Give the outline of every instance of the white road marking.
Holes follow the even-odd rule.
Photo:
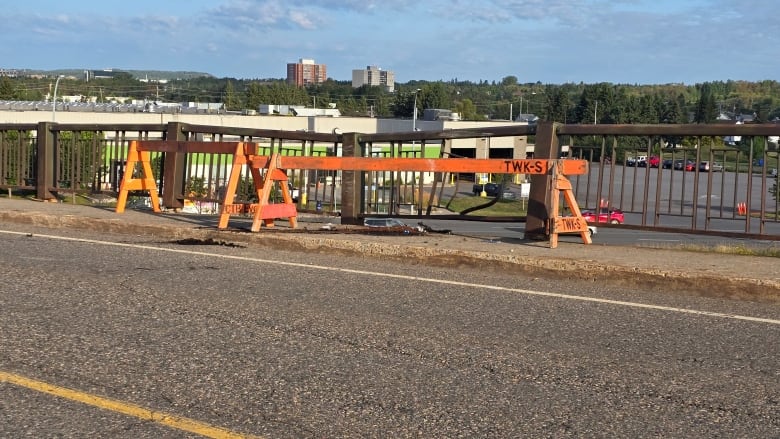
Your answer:
[[[441,279],[432,279],[406,275],[387,273],[380,273],[369,271],[282,261],[270,260],[243,256],[225,255],[189,250],[165,248],[147,245],[110,242],[106,241],[41,234],[36,233],[33,237],[102,245],[140,249],[182,254],[212,257],[300,268],[313,269],[369,276],[390,278],[421,282],[506,292],[510,292],[528,295],[597,303],[693,315],[738,320],[776,325],[780,325],[780,320],[681,308],[632,302],[581,296],[491,285],[487,285]],[[30,236],[28,232],[0,231],[4,234]]]

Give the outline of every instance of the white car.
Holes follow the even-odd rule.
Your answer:
[[[723,170],[723,165],[717,162],[702,161],[699,165],[699,169],[700,171],[709,172],[709,171],[716,172],[722,172]]]

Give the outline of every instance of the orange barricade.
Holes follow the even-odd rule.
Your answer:
[[[588,244],[592,243],[587,223],[582,216],[573,193],[571,182],[558,172],[553,172],[553,184],[551,198],[552,211],[550,224],[552,225],[550,232],[550,244],[551,248],[557,247],[558,237],[559,233],[567,233],[578,232],[584,243]],[[560,206],[560,195],[563,194],[565,203],[571,212],[570,216],[562,217],[559,212]]]
[[[582,216],[573,194],[571,183],[565,176],[583,174],[587,173],[587,162],[583,160],[551,160],[529,159],[522,160],[502,159],[466,159],[384,158],[362,157],[325,157],[283,156],[275,155],[269,158],[265,156],[256,156],[249,159],[253,174],[263,169],[267,175],[274,169],[306,169],[329,170],[450,172],[549,174],[554,181],[551,188],[552,210],[548,227],[550,231],[550,243],[552,248],[557,247],[558,233],[579,233],[584,243],[591,244],[591,239],[587,223]],[[571,212],[571,216],[560,217],[560,194]],[[256,212],[252,231],[259,229],[258,213]]]
[[[266,171],[261,174],[260,169],[255,163],[256,155],[252,160],[251,172],[258,199],[257,205],[253,205],[253,222],[251,230],[254,232],[259,231],[262,223],[269,227],[273,227],[275,218],[288,218],[291,227],[295,228],[297,224],[297,210],[287,184],[288,179],[286,173],[279,166],[280,157],[277,153],[266,159],[262,167]],[[231,208],[240,175],[240,166],[234,166],[230,175],[225,196],[223,200],[218,228],[224,228],[228,226],[229,217],[232,212]],[[274,182],[279,182],[284,203],[270,204],[269,200]]]
[[[150,151],[139,149],[137,141],[131,141],[129,147],[125,170],[120,186],[116,209],[117,213],[124,212],[129,191],[143,190],[148,191],[151,199],[153,210],[156,212],[161,212],[157,188],[151,166]],[[136,165],[140,163],[142,176],[139,179],[134,176]]]
[[[253,143],[237,142],[200,142],[178,141],[130,141],[125,171],[120,187],[116,210],[117,213],[124,212],[129,191],[139,190],[148,191],[152,201],[152,207],[155,212],[161,212],[158,194],[158,190],[153,174],[150,162],[150,152],[169,152],[233,154],[232,168],[225,196],[220,204],[220,213],[219,228],[227,227],[230,214],[243,213],[246,209],[242,206],[233,203],[242,168],[254,155],[257,146]],[[263,167],[268,169],[264,177],[257,167],[251,167],[254,188],[258,196],[259,203],[248,206],[248,210],[254,213],[255,219],[252,230],[257,231],[262,221],[271,228],[274,218],[288,218],[292,227],[296,227],[297,212],[286,183],[287,175],[276,166],[278,160]],[[284,202],[280,204],[269,204],[272,183],[276,181],[283,182],[281,189]],[[137,164],[141,164],[140,177],[134,175]]]
[[[551,194],[551,217],[548,224],[551,248],[557,247],[558,233],[579,233],[584,243],[591,244],[587,222],[583,219],[572,191],[572,186],[566,175],[587,174],[587,162],[583,160],[498,159],[424,158],[323,157],[301,156],[283,156],[277,153],[270,156],[255,155],[256,145],[252,143],[229,142],[132,141],[130,145],[125,173],[122,180],[116,212],[124,211],[129,190],[149,190],[155,212],[160,212],[157,190],[150,164],[150,151],[171,152],[193,152],[233,154],[233,164],[224,197],[221,204],[218,228],[227,228],[230,215],[249,211],[253,213],[252,231],[258,231],[262,225],[273,227],[275,218],[287,218],[293,228],[297,226],[297,211],[288,188],[286,169],[326,170],[387,171],[454,172],[536,174],[547,174],[552,179]],[[248,207],[233,204],[242,168],[248,162],[258,203]],[[278,181],[284,202],[275,204],[269,203],[272,186]],[[572,214],[565,217],[560,216],[560,195]],[[134,177],[135,166],[141,163],[141,178]]]

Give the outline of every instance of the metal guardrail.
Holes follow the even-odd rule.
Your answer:
[[[780,207],[776,195],[780,165],[777,141],[780,125],[775,124],[753,125],[716,125],[614,125],[597,127],[576,125],[561,127],[558,134],[572,136],[591,136],[596,139],[591,145],[581,146],[572,145],[569,151],[571,157],[584,158],[594,163],[591,174],[576,183],[577,197],[586,209],[619,209],[626,213],[628,225],[653,229],[683,229],[691,231],[725,234],[761,235],[765,237],[780,235]],[[623,144],[628,137],[644,147]],[[737,208],[741,203],[747,207],[747,212],[742,212]],[[663,146],[664,138],[675,140]],[[724,144],[723,139],[729,139],[733,144]],[[644,162],[635,159],[644,156]]]
[[[695,125],[570,125],[543,123],[538,126],[519,125],[473,129],[368,134],[364,133],[336,134],[194,125],[181,123],[124,125],[85,125],[44,123],[0,125],[0,189],[7,191],[35,191],[37,197],[101,193],[115,195],[122,176],[129,140],[256,141],[259,153],[312,156],[419,157],[427,151],[438,157],[458,156],[459,150],[451,148],[455,139],[474,139],[475,149],[481,139],[487,139],[490,158],[497,158],[489,145],[490,138],[535,136],[535,158],[558,159],[567,145],[567,156],[590,161],[590,173],[572,178],[575,196],[582,209],[618,208],[624,212],[626,226],[661,230],[780,237],[780,207],[775,195],[780,165],[776,141],[780,133],[780,124],[743,125],[727,124]],[[419,172],[373,172],[293,170],[288,177],[297,190],[299,209],[326,214],[349,207],[348,219],[365,214],[404,215],[429,215],[448,189],[444,175],[424,175]],[[214,209],[230,170],[230,161],[218,154],[162,154],[152,158],[164,206],[177,209],[193,203],[204,213]],[[550,205],[542,194],[550,192],[544,187],[532,191],[528,205],[528,225],[545,223]],[[637,166],[628,159],[642,156],[659,158],[658,165]],[[238,201],[252,202],[251,184],[239,185]],[[703,161],[721,163],[724,172],[703,171],[698,165]],[[678,160],[695,162],[692,171],[673,169]],[[724,144],[723,138],[740,139],[733,145]],[[532,186],[544,186],[543,181],[531,179]],[[747,207],[747,215],[742,214],[741,204]]]

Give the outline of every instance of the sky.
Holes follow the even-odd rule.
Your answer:
[[[780,1],[774,0],[316,0],[25,0],[4,2],[0,15],[4,28],[0,35],[0,68],[33,69],[95,69],[193,71],[237,79],[285,78],[287,64],[306,58],[327,66],[328,78],[351,81],[352,70],[375,66],[395,73],[396,82],[449,80],[496,81],[514,75],[520,83],[540,82],[546,84],[580,83],[657,84],[736,80],[780,80]]]

